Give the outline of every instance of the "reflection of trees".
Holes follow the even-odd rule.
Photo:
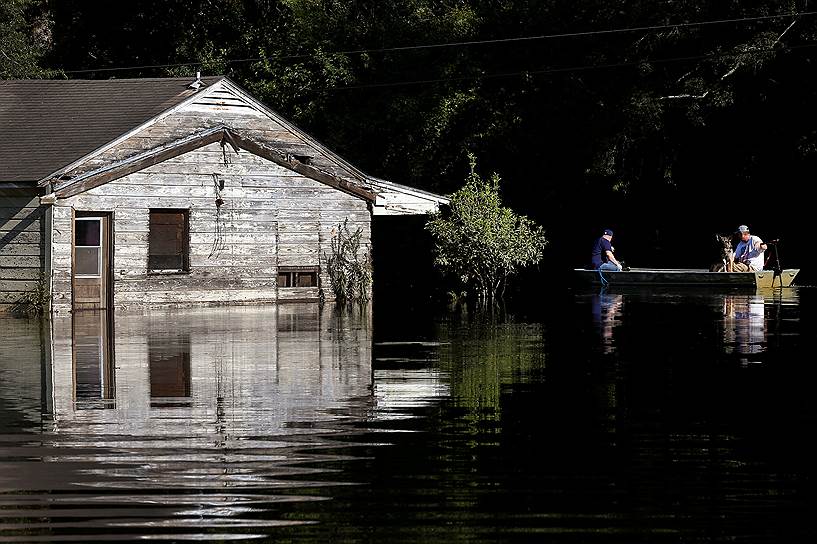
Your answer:
[[[544,367],[543,331],[540,324],[516,323],[511,317],[480,316],[471,318],[468,322],[451,322],[444,324],[439,337],[447,344],[440,356],[440,368],[449,374],[451,382],[451,393],[454,403],[469,410],[467,417],[477,419],[498,419],[500,411],[500,394],[503,386],[527,381],[530,375]]]

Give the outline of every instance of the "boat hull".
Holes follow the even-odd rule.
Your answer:
[[[790,287],[798,273],[799,273],[799,269],[785,269],[781,270],[779,274],[775,276],[774,281],[774,287]]]
[[[582,269],[575,269],[576,276],[581,283],[588,285],[651,286],[688,286],[711,287],[757,288],[770,288],[774,286],[776,277],[773,271],[747,272],[711,272],[707,270],[691,269],[633,269],[627,271],[613,272]],[[789,286],[793,277],[788,282]]]

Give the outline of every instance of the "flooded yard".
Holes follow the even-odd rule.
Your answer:
[[[546,301],[492,315],[455,310],[420,312],[389,304],[350,313],[315,304],[186,310],[110,316],[103,312],[81,312],[49,322],[0,319],[0,541],[239,540],[333,541],[738,542],[811,542],[817,535],[809,520],[817,505],[812,439],[817,417],[810,341],[817,314],[817,290],[793,289],[752,293],[568,292]]]

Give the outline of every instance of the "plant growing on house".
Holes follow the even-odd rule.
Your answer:
[[[36,317],[41,315],[44,311],[46,303],[48,299],[48,286],[44,274],[40,274],[34,287],[30,290],[23,293],[21,297],[13,307],[12,311],[15,315],[29,317]]]
[[[336,227],[331,242],[330,253],[324,255],[332,289],[339,304],[365,303],[370,299],[371,273],[371,261],[369,249],[361,243],[362,233],[362,228],[357,228],[354,232],[350,232],[347,218],[344,222]]]
[[[547,241],[543,228],[527,217],[519,215],[509,208],[503,206],[499,190],[500,178],[496,173],[489,179],[482,179],[476,171],[476,157],[469,153],[470,171],[463,186],[451,196],[450,212],[433,214],[425,226],[434,238],[436,253],[435,262],[444,272],[455,276],[470,293],[475,294],[484,303],[502,298],[509,279],[521,269],[539,262]]]

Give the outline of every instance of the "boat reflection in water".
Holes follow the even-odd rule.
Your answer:
[[[798,304],[798,294],[796,288],[760,290],[751,294],[734,294],[724,295],[722,304],[724,349],[726,353],[736,353],[742,355],[741,362],[746,363],[758,363],[757,356],[766,351],[769,323],[778,323],[781,311],[781,305]]]
[[[603,353],[608,354],[615,353],[614,334],[614,330],[621,318],[623,305],[624,295],[619,293],[611,293],[603,289],[597,294],[592,295],[591,304],[594,323],[599,333],[602,343]]]
[[[109,313],[84,311],[53,320],[52,343],[44,346],[44,383],[52,384],[50,392],[44,391],[51,416],[28,456],[22,446],[0,480],[0,490],[14,490],[21,502],[8,499],[4,504],[22,520],[30,534],[52,531],[56,523],[64,530],[105,539],[167,534],[176,540],[264,536],[268,527],[308,523],[275,514],[281,503],[329,499],[332,488],[354,482],[337,482],[333,464],[346,459],[338,450],[355,445],[353,424],[370,418],[373,410],[370,311],[339,314],[332,305],[291,304],[274,307],[190,310],[134,316],[116,315],[116,331]],[[77,508],[77,518],[65,520],[50,519]],[[36,520],[25,514],[36,505]]]
[[[765,300],[763,295],[759,294],[752,295],[728,295],[723,298],[724,334],[724,346],[727,353],[735,352],[746,355],[755,355],[765,351],[766,333]]]

